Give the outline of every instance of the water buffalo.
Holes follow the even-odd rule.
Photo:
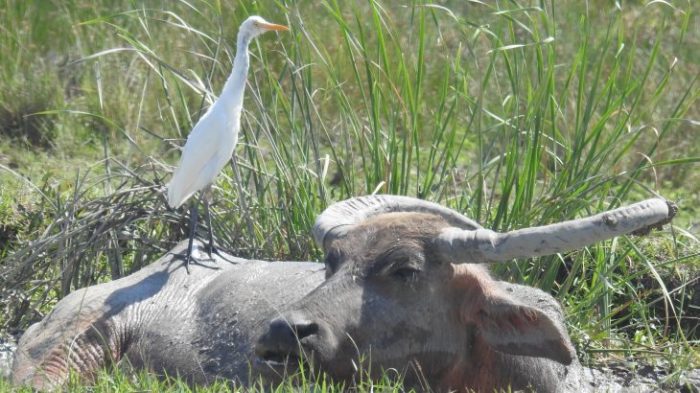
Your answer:
[[[184,377],[192,384],[209,383],[220,377],[246,384],[259,378],[272,382],[301,366],[324,371],[337,380],[351,380],[361,368],[373,376],[391,368],[405,374],[407,384],[438,389],[491,391],[495,388],[533,389],[545,392],[576,390],[580,366],[565,327],[560,306],[553,297],[537,289],[492,279],[482,263],[563,252],[621,234],[646,231],[669,221],[676,209],[664,200],[652,199],[583,219],[504,233],[493,232],[452,210],[430,202],[399,196],[366,196],[335,203],[319,216],[312,233],[326,255],[325,264],[302,262],[265,262],[228,257],[234,264],[218,259],[193,265],[190,275],[170,254],[134,274],[115,281],[78,290],[60,301],[52,312],[25,332],[19,343],[12,370],[13,383],[45,388],[63,384],[71,368],[88,378],[103,365],[126,359],[131,366]],[[183,251],[183,242],[171,254]]]

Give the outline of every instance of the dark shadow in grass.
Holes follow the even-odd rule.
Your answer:
[[[44,115],[36,114],[42,111],[46,110],[42,103],[37,104],[26,104],[14,111],[0,106],[0,135],[7,137],[15,141],[19,141],[30,147],[37,147],[48,151],[52,146],[55,135],[54,124],[55,116]]]

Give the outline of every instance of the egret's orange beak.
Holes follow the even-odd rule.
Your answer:
[[[286,26],[277,24],[269,23],[264,23],[260,25],[267,30],[280,31],[287,31],[290,29]]]

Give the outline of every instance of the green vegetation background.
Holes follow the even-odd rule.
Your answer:
[[[156,259],[188,233],[184,214],[166,208],[161,192],[189,130],[217,94],[230,71],[238,25],[251,13],[291,26],[291,33],[263,36],[254,44],[240,140],[235,161],[216,182],[213,225],[221,246],[240,256],[277,260],[319,260],[321,256],[308,233],[317,214],[333,201],[374,192],[417,196],[455,208],[491,228],[505,230],[571,219],[657,195],[677,202],[682,210],[672,226],[645,238],[623,237],[572,253],[511,263],[495,268],[504,279],[528,283],[554,294],[564,305],[569,328],[584,364],[629,359],[664,365],[675,379],[685,370],[698,367],[699,294],[700,114],[698,79],[700,72],[700,3],[693,1],[441,1],[196,1],[0,1],[0,332],[15,335],[45,314],[57,300],[73,289],[123,276]]]

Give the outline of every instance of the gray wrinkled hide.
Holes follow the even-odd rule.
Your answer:
[[[182,376],[193,383],[206,383],[220,377],[246,383],[249,375],[249,361],[255,339],[269,320],[285,305],[300,298],[324,280],[323,264],[303,262],[272,263],[229,257],[235,264],[220,259],[190,266],[191,274],[187,274],[181,262],[167,255],[158,261],[127,277],[111,282],[79,290],[64,298],[46,318],[28,329],[20,340],[13,365],[12,378],[14,384],[28,384],[40,388],[64,383],[68,364],[87,375],[104,365],[104,358],[116,360],[126,358],[135,367]],[[179,252],[187,246],[184,241],[172,251]]]

